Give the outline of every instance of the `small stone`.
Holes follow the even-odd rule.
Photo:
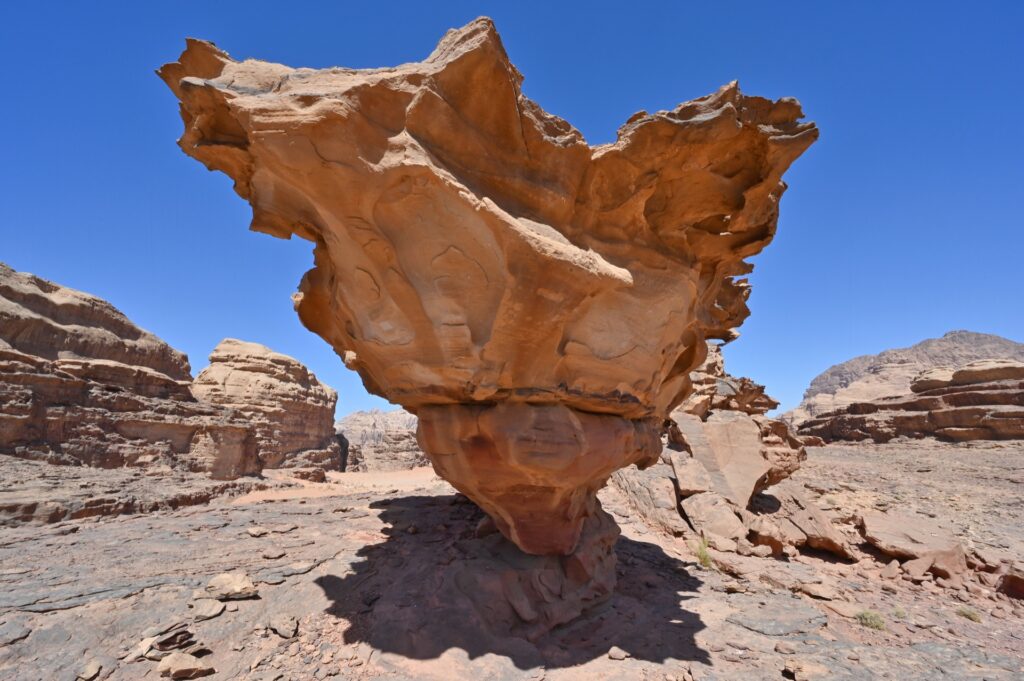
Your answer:
[[[102,669],[102,665],[97,659],[90,659],[85,665],[76,677],[76,681],[93,681],[99,674]]]
[[[173,652],[161,660],[157,669],[161,676],[168,677],[172,679],[192,679],[202,677],[214,673],[215,669],[194,656],[186,653]]]
[[[774,650],[781,654],[791,655],[796,653],[796,646],[792,643],[788,641],[780,641],[775,644]]]
[[[228,612],[236,612],[238,611],[238,607],[237,603],[228,603],[226,608]]]
[[[608,658],[615,660],[624,660],[631,657],[630,653],[622,649],[617,646],[612,646],[609,650],[607,654]]]
[[[297,636],[298,622],[296,618],[291,616],[279,614],[271,617],[268,625],[270,629],[283,638],[288,639]]]
[[[193,607],[193,616],[196,621],[202,621],[211,619],[220,615],[225,609],[225,604],[219,600],[208,598],[204,598],[194,602]]]
[[[223,573],[212,578],[206,587],[207,596],[221,600],[228,600],[254,598],[258,595],[258,590],[247,574],[243,572],[235,572],[231,573]]]
[[[898,560],[892,559],[881,572],[880,575],[883,579],[892,580],[897,578],[900,574],[900,564]]]
[[[247,529],[248,534],[253,537],[261,537],[266,535],[270,532],[266,528],[257,526],[255,527],[251,527]]]
[[[286,555],[286,552],[282,549],[278,547],[265,549],[261,554],[261,557],[265,559],[277,559],[282,557]]]

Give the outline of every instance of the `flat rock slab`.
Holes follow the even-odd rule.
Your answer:
[[[762,606],[730,615],[726,621],[767,636],[787,636],[795,634],[806,634],[817,631],[827,622],[827,617],[818,609],[798,599],[775,599]]]

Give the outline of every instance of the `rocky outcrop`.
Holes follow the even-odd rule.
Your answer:
[[[198,375],[192,385],[192,394],[201,401],[234,409],[251,422],[260,458],[265,468],[300,467],[314,466],[331,470],[341,470],[342,452],[333,424],[337,393],[322,383],[299,361],[256,343],[225,339],[217,346],[209,357],[210,365]]]
[[[920,438],[933,437],[952,441],[1024,439],[1024,362],[1009,360],[982,360],[957,368],[933,368],[920,373],[911,382],[911,393],[865,402],[857,402],[835,411],[804,421],[799,433],[822,438],[825,442],[870,440],[883,443],[898,437]]]
[[[990,359],[1005,359],[1024,361],[1024,344],[994,335],[959,330],[949,332],[940,338],[926,340],[907,348],[891,349],[878,354],[857,357],[832,367],[814,379],[808,388],[800,405],[784,417],[798,427],[811,418],[841,409],[854,403],[872,402],[880,398],[908,394],[913,380],[921,373],[931,369],[960,366],[976,361]]]
[[[208,472],[217,479],[230,479],[260,471],[257,449],[247,421],[234,411],[196,401],[189,390],[190,370],[186,356],[151,334],[140,329],[106,301],[0,265],[0,453],[61,464],[117,468],[125,466],[160,465],[183,470]]]
[[[399,408],[388,411],[374,410],[353,412],[336,422],[335,429],[347,449],[345,455],[345,470],[358,472],[404,470],[431,464],[419,446],[417,439],[417,420],[415,415]]]
[[[208,42],[190,40],[180,59],[158,72],[180,101],[185,130],[179,144],[186,153],[234,178],[236,191],[253,206],[252,229],[284,237],[296,234],[315,243],[315,266],[303,280],[295,304],[302,323],[329,342],[371,391],[418,414],[420,442],[440,473],[488,511],[502,531],[528,553],[572,553],[585,518],[596,511],[595,492],[616,468],[657,459],[661,422],[690,392],[689,372],[704,359],[706,338],[730,338],[747,313],[746,259],[770,243],[776,227],[783,172],[818,136],[796,102],[745,96],[735,83],[669,111],[636,114],[627,121],[612,144],[591,147],[573,127],[529,100],[490,20],[480,19],[447,34],[426,61],[382,69],[298,69],[255,61],[237,62]]]
[[[765,417],[764,412],[778,404],[764,393],[764,388],[746,378],[735,378],[726,373],[719,348],[710,346],[707,359],[690,377],[698,391],[675,411],[667,424],[664,447],[658,462],[645,470],[626,469],[615,472],[611,479],[646,523],[671,535],[700,537],[717,550],[781,554],[785,548],[825,548],[845,558],[851,556],[846,543],[819,512],[802,501],[796,488],[773,489],[775,505],[762,503],[761,492],[793,475],[807,455],[801,442],[790,433],[786,423]]]
[[[675,411],[695,415],[704,420],[711,410],[741,412],[751,415],[762,415],[779,406],[778,402],[765,393],[765,387],[745,377],[738,378],[730,375],[725,371],[721,345],[709,343],[706,360],[690,374],[693,391]]]

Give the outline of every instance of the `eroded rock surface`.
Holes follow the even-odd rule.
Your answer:
[[[225,338],[210,355],[210,365],[197,376],[191,387],[193,395],[201,401],[233,408],[252,423],[260,458],[265,468],[318,466],[336,471],[341,468],[341,447],[335,434],[333,424],[337,393],[323,384],[300,361],[256,343]]]
[[[746,258],[760,251],[775,234],[783,172],[818,136],[795,100],[746,97],[735,83],[669,111],[636,114],[620,129],[615,143],[591,147],[569,123],[544,111],[521,93],[522,77],[511,63],[490,20],[480,19],[447,34],[426,61],[381,69],[298,69],[255,61],[237,62],[208,42],[190,40],[180,59],[158,72],[180,101],[185,132],[179,143],[185,153],[235,179],[235,190],[253,206],[252,229],[283,237],[300,236],[316,243],[314,268],[303,279],[295,304],[302,323],[328,341],[372,391],[420,416],[420,441],[438,469],[492,514],[501,529],[527,551],[571,553],[596,491],[614,469],[658,457],[656,429],[691,390],[689,372],[704,360],[706,338],[730,338],[747,314]],[[599,444],[597,436],[611,436],[615,446]]]
[[[381,474],[328,472],[329,484],[273,489],[223,503],[139,515],[81,519],[48,526],[0,527],[0,675],[5,680],[71,679],[96,670],[96,680],[158,679],[160,662],[176,652],[195,654],[217,679],[499,679],[503,681],[637,679],[749,681],[753,679],[1020,679],[1024,669],[1024,604],[1008,590],[1021,584],[1021,567],[1000,560],[1020,551],[1024,509],[1011,442],[956,444],[913,442],[900,445],[835,445],[813,449],[798,476],[808,483],[805,502],[819,508],[837,503],[861,513],[886,504],[906,514],[952,522],[970,555],[985,554],[992,571],[970,571],[956,589],[934,573],[886,575],[887,564],[857,551],[858,562],[838,561],[810,552],[779,559],[710,552],[719,569],[703,569],[686,543],[646,524],[612,485],[601,490],[601,503],[623,529],[615,548],[619,579],[604,604],[538,637],[525,634],[544,617],[521,619],[510,602],[526,588],[557,588],[563,557],[525,555],[497,533],[478,536],[482,512],[425,469]],[[245,571],[260,598],[212,602],[205,588],[218,574]],[[11,481],[5,462],[69,471],[65,468],[0,456],[0,480]],[[491,625],[494,610],[511,619],[516,635]],[[861,625],[857,615],[873,613],[882,629]]]
[[[0,454],[70,465],[85,465],[109,468],[157,465],[180,470],[209,472],[214,478],[227,479],[260,472],[260,463],[247,420],[235,411],[197,402],[189,390],[190,370],[186,356],[137,326],[106,301],[12,269],[0,263]]]
[[[335,430],[343,438],[343,446],[347,446],[345,471],[380,471],[405,470],[431,464],[417,442],[417,416],[399,408],[388,411],[376,409],[351,413],[336,422]]]
[[[802,423],[799,432],[803,435],[817,436],[828,442],[870,440],[883,443],[898,437],[918,438],[931,437],[953,441],[1024,439],[1024,362],[1002,359],[990,359],[973,362],[958,368],[934,368],[920,373],[911,381],[910,392],[866,402],[855,402],[833,412],[821,414]]]
[[[613,473],[612,481],[646,522],[671,535],[702,540],[718,550],[778,555],[805,546],[830,550],[845,558],[849,557],[846,542],[834,535],[830,520],[801,504],[794,490],[780,495],[783,501],[768,507],[756,504],[761,493],[797,472],[806,455],[804,445],[790,432],[786,423],[763,416],[776,402],[764,393],[763,387],[746,378],[736,378],[726,373],[719,347],[710,346],[707,360],[690,375],[698,391],[674,412],[667,423],[663,449],[658,461],[645,470],[625,469]],[[778,495],[782,488],[772,488]],[[808,529],[797,527],[798,521]]]

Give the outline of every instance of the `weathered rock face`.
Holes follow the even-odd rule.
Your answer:
[[[932,437],[954,441],[1024,439],[1024,362],[1003,359],[973,362],[957,369],[937,368],[922,372],[912,380],[910,394],[887,397],[868,402],[853,403],[833,412],[823,414],[802,423],[799,433],[819,437],[828,442],[843,440],[851,441],[868,440],[883,443],[897,437],[923,438]]]
[[[726,373],[720,345],[709,343],[706,360],[690,374],[693,391],[675,411],[694,415],[704,419],[711,410],[725,410],[745,413],[752,415],[762,415],[779,406],[778,402],[765,393],[765,387],[745,377],[737,378]]]
[[[333,421],[337,395],[334,390],[323,384],[299,361],[258,344],[225,338],[214,350],[210,357],[210,365],[198,375],[192,385],[192,394],[201,401],[233,408],[248,418],[253,426],[260,458],[265,468],[316,466],[332,470],[341,469],[341,448],[334,431]]]
[[[185,470],[210,472],[213,477],[227,479],[259,472],[260,466],[247,420],[231,410],[196,402],[189,390],[190,373],[187,358],[156,337],[136,327],[122,313],[103,300],[0,265],[0,453],[55,463],[109,468],[157,464]]]
[[[399,408],[389,411],[374,410],[354,412],[336,422],[335,429],[347,448],[345,470],[358,472],[404,470],[430,465],[429,460],[420,448],[417,439],[417,417]]]
[[[704,359],[706,338],[729,338],[748,313],[745,258],[758,252],[774,237],[785,170],[818,136],[795,100],[745,97],[735,83],[669,111],[636,114],[621,128],[616,143],[591,147],[573,127],[529,100],[490,20],[480,19],[447,34],[425,62],[365,71],[338,68],[318,71],[252,61],[237,62],[209,43],[191,40],[181,58],[158,72],[179,99],[186,132],[178,143],[186,153],[235,179],[235,190],[253,206],[252,229],[283,237],[295,234],[315,242],[315,267],[303,279],[295,305],[303,323],[330,343],[370,390],[420,415],[420,442],[442,475],[492,513],[501,528],[527,552],[571,552],[596,490],[615,468],[657,458],[660,422],[691,391],[689,372]]]
[[[785,415],[786,420],[798,426],[810,418],[838,410],[853,403],[870,402],[885,397],[909,394],[911,383],[919,374],[931,369],[962,366],[975,361],[990,359],[1005,359],[1024,361],[1024,344],[997,336],[960,330],[948,332],[940,338],[925,340],[911,347],[887,350],[876,355],[860,356],[830,368],[812,381],[800,405]]]
[[[797,490],[774,490],[778,506],[752,513],[748,510],[757,505],[759,493],[791,476],[807,456],[802,443],[792,435],[784,422],[766,418],[763,413],[778,404],[750,379],[732,377],[725,371],[719,347],[710,346],[707,361],[690,375],[697,391],[671,414],[660,460],[645,470],[623,469],[611,476],[614,484],[648,524],[674,536],[696,535],[706,539],[711,547],[728,551],[760,551],[754,544],[767,545],[772,553],[779,553],[786,547],[829,545],[833,552],[848,558],[847,547],[816,510],[800,503]]]

